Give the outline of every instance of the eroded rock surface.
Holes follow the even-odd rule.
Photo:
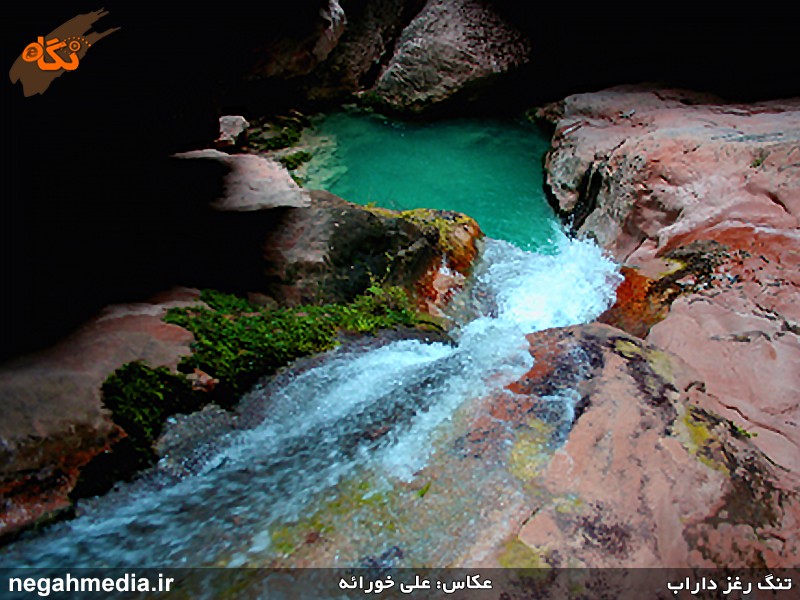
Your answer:
[[[771,101],[747,105],[727,104],[716,98],[685,91],[622,87],[590,94],[574,95],[541,114],[555,122],[553,149],[547,160],[548,183],[558,208],[578,231],[590,232],[620,260],[642,261],[691,238],[698,239],[698,233],[736,229],[754,233],[797,230],[800,207],[800,100]]]
[[[628,328],[640,317],[638,334],[678,355],[698,369],[720,413],[757,434],[756,443],[777,462],[800,473],[800,376],[794,365],[800,364],[800,304],[798,267],[800,260],[800,100],[789,100],[735,106],[710,97],[682,91],[618,88],[598,93],[572,96],[556,107],[554,147],[548,159],[548,180],[558,207],[579,231],[593,235],[619,259],[638,269],[635,277],[653,278],[640,292],[668,307],[654,319],[645,316],[640,305],[628,317]],[[653,327],[640,328],[648,320]],[[609,322],[626,325],[612,318]]]

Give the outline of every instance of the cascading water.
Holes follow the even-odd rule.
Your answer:
[[[464,447],[479,419],[492,419],[485,409],[485,399],[510,394],[505,388],[532,368],[526,333],[584,322],[597,316],[610,303],[618,277],[616,267],[593,243],[569,239],[550,225],[548,254],[531,253],[504,241],[488,239],[463,302],[472,316],[457,323],[450,343],[406,339],[381,343],[347,345],[306,366],[261,383],[242,400],[239,426],[193,450],[183,474],[171,468],[180,457],[167,456],[152,473],[84,506],[81,516],[20,540],[0,551],[0,566],[376,566],[434,566],[467,564],[480,558],[480,546],[495,543],[506,533],[495,526],[518,518],[529,494],[516,457],[533,443],[527,437],[522,447],[513,432],[482,453]],[[567,394],[546,399],[553,407],[538,449],[553,452],[547,441],[571,423],[574,398]]]

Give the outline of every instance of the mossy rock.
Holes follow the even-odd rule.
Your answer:
[[[470,217],[462,213],[451,211],[428,209],[416,209],[397,212],[392,210],[373,206],[367,206],[368,211],[383,217],[399,218],[414,225],[436,241],[436,247],[446,257],[450,267],[464,274],[468,272],[477,254],[476,238],[482,237],[482,233],[476,221]]]
[[[349,303],[269,309],[256,305],[241,297],[213,290],[204,290],[200,296],[205,306],[169,309],[163,321],[186,328],[194,334],[193,353],[182,360],[176,373],[164,367],[155,368],[139,362],[126,363],[110,375],[102,386],[103,402],[126,435],[110,452],[99,456],[85,468],[72,498],[105,493],[116,481],[130,479],[134,474],[154,463],[157,458],[154,445],[167,418],[175,414],[195,412],[211,402],[229,408],[261,377],[272,374],[299,358],[331,349],[337,345],[339,333],[347,332],[364,334],[383,329],[423,326],[427,321],[417,315],[406,292],[402,288],[374,285]],[[197,368],[218,381],[212,389],[194,389],[188,377]]]
[[[168,310],[165,321],[185,328],[194,334],[193,354],[185,358],[178,367],[182,373],[191,373],[196,368],[219,380],[215,393],[215,400],[229,406],[262,376],[273,373],[298,358],[331,349],[336,345],[338,332],[371,333],[380,329],[390,329],[403,326],[412,327],[421,322],[403,288],[373,286],[349,303],[268,310],[250,303],[246,299],[206,289],[200,296],[208,307],[178,308]]]
[[[292,147],[298,143],[302,135],[303,129],[308,126],[309,122],[305,116],[296,111],[292,111],[288,114],[276,116],[257,120],[248,132],[248,145],[253,149],[264,152]]]
[[[280,158],[278,160],[284,167],[291,171],[295,170],[310,160],[311,160],[312,156],[310,152],[301,150],[287,155]]]

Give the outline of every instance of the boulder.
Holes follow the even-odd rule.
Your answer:
[[[246,142],[247,134],[247,130],[250,124],[244,117],[240,116],[227,115],[219,118],[219,136],[215,141],[215,146],[219,149],[239,149]]]
[[[251,50],[251,54],[257,57],[249,72],[248,78],[253,79],[267,78],[288,79],[306,75],[324,61],[335,47],[346,28],[347,20],[345,13],[337,0],[322,0],[315,18],[289,24],[294,31],[286,31],[260,46]]]
[[[463,284],[477,252],[476,242],[482,233],[475,222],[464,215],[442,211],[410,211],[403,213],[354,205],[327,193],[295,190],[305,205],[271,200],[269,181],[265,193],[243,192],[231,184],[212,215],[218,225],[233,212],[250,211],[247,221],[228,222],[229,254],[221,257],[220,269],[263,304],[271,306],[350,301],[374,284],[401,285],[417,298],[420,308],[435,314]],[[110,306],[56,346],[0,365],[0,403],[5,407],[0,432],[0,539],[70,509],[72,493],[87,468],[102,471],[105,467],[93,459],[108,452],[126,433],[113,422],[103,403],[101,387],[108,377],[124,364],[138,360],[151,367],[165,366],[174,370],[182,358],[191,353],[193,335],[184,328],[161,321],[168,308],[197,305],[200,291],[181,287],[142,303]],[[269,162],[256,156],[229,156],[214,150],[191,153],[234,165],[233,174],[243,165],[269,166]],[[211,393],[220,381],[198,368],[186,377],[193,389]],[[259,239],[264,256],[259,255],[254,239]],[[90,480],[83,487],[96,494]],[[269,208],[277,202],[283,202],[278,209]]]
[[[391,57],[398,36],[424,4],[424,0],[371,0],[347,4],[348,23],[345,32],[327,60],[315,69],[308,84],[307,97],[313,100],[323,100],[345,98],[372,86],[381,70]]]
[[[325,191],[311,191],[311,206],[286,212],[270,237],[265,241],[264,250],[268,293],[282,303],[292,305],[308,303],[349,301],[375,283],[399,285],[416,292],[421,307],[435,313],[463,283],[477,252],[476,241],[482,234],[475,221],[457,212],[420,210],[401,212],[355,205]]]
[[[490,81],[528,62],[531,49],[530,41],[513,26],[507,22],[488,4],[474,0],[428,0],[425,6],[400,35],[393,54],[370,91],[365,92],[367,98],[395,110],[416,113]]]

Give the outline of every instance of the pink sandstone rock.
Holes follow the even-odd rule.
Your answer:
[[[718,411],[757,435],[754,442],[784,467],[800,472],[800,354],[800,270],[800,99],[744,105],[727,104],[718,99],[687,92],[638,88],[615,88],[607,91],[570,97],[548,114],[558,113],[553,150],[548,159],[548,181],[561,209],[581,218],[580,231],[591,233],[619,259],[658,280],[675,267],[674,252],[694,242],[715,241],[725,246],[724,256],[704,290],[690,285],[663,321],[652,328],[647,340],[673,352],[697,368]],[[580,184],[584,174],[595,182]]]
[[[183,328],[162,322],[161,318],[168,308],[198,304],[199,291],[181,288],[173,290],[145,303],[112,306],[90,321],[70,337],[49,350],[17,359],[0,367],[0,402],[4,408],[0,425],[0,535],[7,534],[70,506],[68,495],[75,484],[81,468],[95,456],[108,449],[121,433],[102,404],[101,385],[109,375],[125,363],[140,360],[152,366],[176,367],[181,357],[189,353],[193,335]]]
[[[555,207],[576,232],[593,236],[630,270],[614,308],[603,319],[642,336],[664,360],[662,376],[671,381],[666,400],[683,416],[660,432],[644,404],[649,388],[637,387],[622,372],[629,357],[609,357],[587,396],[591,404],[542,478],[548,489],[590,500],[575,516],[561,514],[551,503],[536,508],[518,538],[533,550],[545,547],[587,566],[797,566],[800,529],[796,502],[800,469],[800,230],[800,99],[739,105],[691,92],[640,87],[622,87],[571,97],[538,113],[555,124],[553,148],[547,159],[548,182]],[[691,447],[706,434],[685,422],[688,406],[696,406],[718,424],[729,418],[735,439],[752,434],[740,471],[716,467]],[[764,479],[749,469],[755,462],[772,463],[769,488],[751,494]],[[770,533],[764,536],[752,522],[767,518]],[[698,457],[711,469],[703,473],[692,460]],[[731,505],[745,512],[731,521]]]
[[[565,356],[593,355],[592,367],[576,386],[586,402],[565,443],[530,482],[540,499],[530,507],[530,515],[516,538],[530,548],[530,560],[554,567],[733,567],[767,564],[770,568],[796,566],[800,557],[800,497],[797,492],[797,478],[776,466],[740,430],[713,412],[716,401],[704,392],[696,371],[677,357],[612,327],[593,324],[529,335],[536,368],[511,389],[536,396],[541,386],[565,377]],[[500,549],[486,565],[527,566],[506,564],[508,553]]]

